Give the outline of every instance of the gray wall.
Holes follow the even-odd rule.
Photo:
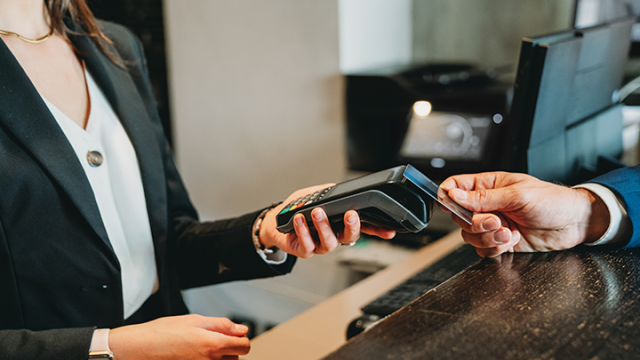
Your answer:
[[[342,82],[339,70],[337,5],[335,1],[262,0],[167,0],[165,6],[176,158],[194,202],[205,219],[236,215],[268,205],[300,187],[341,180],[344,169],[342,114]]]
[[[516,63],[522,38],[565,29],[571,26],[574,0],[364,0],[338,0],[340,25],[340,65],[343,72],[348,73],[388,65],[395,65],[419,62],[464,61],[486,66],[502,66]]]
[[[297,188],[342,180],[345,172],[342,103],[342,78],[339,70],[338,9],[336,1],[265,0],[164,0],[176,160],[192,199],[203,219],[223,218],[259,209],[284,198]],[[295,274],[274,279],[234,283],[188,291],[184,295],[192,311],[213,316],[248,316],[265,323],[279,323],[316,304],[345,286],[340,280],[346,278],[332,258],[318,256],[311,259],[297,262]]]
[[[391,64],[409,64],[412,60],[412,0],[338,0],[339,8],[340,58],[340,68],[343,73],[349,73],[374,68]]]
[[[554,31],[566,29],[571,26],[573,6],[574,0],[413,0],[413,61],[438,61],[447,60],[467,61],[486,66],[499,66],[513,64],[517,62],[522,37],[539,35]]]

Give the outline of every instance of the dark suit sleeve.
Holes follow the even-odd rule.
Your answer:
[[[632,225],[632,232],[629,240],[625,247],[635,247],[640,246],[640,166],[635,166],[616,170],[594,179],[590,182],[596,183],[605,186],[615,193],[618,199],[622,200],[624,206],[627,212]]]
[[[18,330],[4,330],[0,331],[0,360],[38,359],[41,360],[86,360],[89,352],[89,346],[94,328],[76,328],[74,329],[65,329],[40,331]]]
[[[162,151],[166,181],[169,228],[169,235],[167,243],[167,261],[175,265],[181,288],[187,288],[231,281],[274,276],[289,272],[297,259],[293,256],[288,256],[288,260],[282,265],[270,266],[257,254],[252,239],[252,226],[260,211],[235,218],[210,222],[200,222],[174,163],[171,150],[166,140],[151,89],[146,62],[141,42],[132,32],[121,26],[107,23],[105,27],[115,41],[118,53],[122,56],[139,92],[143,99],[145,108],[151,119],[157,141]]]

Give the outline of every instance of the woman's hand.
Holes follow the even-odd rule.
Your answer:
[[[595,241],[603,235],[609,224],[609,212],[601,199],[585,189],[574,189],[542,181],[528,175],[499,172],[453,176],[444,181],[440,186],[457,203],[474,212],[471,226],[453,215],[454,221],[461,227],[464,240],[477,248],[477,252],[482,256],[496,256],[505,252],[527,252],[561,250],[573,247],[584,242]]]
[[[316,254],[324,254],[335,249],[340,242],[347,244],[357,241],[361,233],[377,236],[385,239],[389,239],[395,236],[395,231],[385,229],[361,222],[356,211],[351,210],[344,213],[344,228],[336,235],[325,213],[322,209],[317,208],[312,211],[311,216],[317,235],[312,235],[303,215],[299,214],[294,217],[294,233],[282,234],[276,228],[276,215],[280,213],[285,206],[294,200],[330,186],[333,184],[326,184],[299,190],[290,195],[284,202],[267,213],[261,226],[260,235],[260,241],[266,248],[275,246],[288,253],[303,258],[308,258]]]
[[[226,318],[217,318],[194,315],[186,315],[184,316],[167,317],[137,325],[124,326],[110,330],[109,335],[109,347],[114,354],[114,358],[120,360],[141,360],[148,359],[152,360],[179,359],[238,359],[238,356],[248,354],[251,344],[246,336],[248,330],[247,326],[235,324]]]

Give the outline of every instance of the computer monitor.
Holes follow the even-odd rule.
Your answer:
[[[502,166],[504,170],[529,173],[544,180],[561,182],[571,184],[583,181],[615,166],[615,159],[622,153],[622,107],[617,100],[617,92],[621,84],[630,44],[631,29],[635,19],[625,18],[596,26],[579,29],[574,29],[547,35],[523,39],[517,73],[512,107],[507,122],[507,134]]]

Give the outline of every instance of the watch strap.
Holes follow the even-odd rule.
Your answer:
[[[93,334],[89,351],[89,359],[113,359],[113,354],[109,347],[109,333],[110,329],[96,329]]]

